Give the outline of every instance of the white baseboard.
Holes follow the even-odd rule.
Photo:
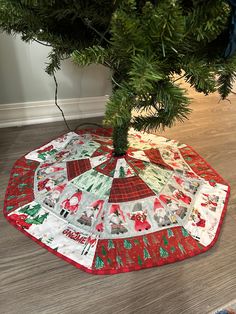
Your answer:
[[[0,104],[0,128],[6,127],[19,126],[51,122],[62,121],[61,111],[55,106],[54,100],[49,100],[47,101],[28,102],[22,103],[4,104]],[[67,120],[78,119],[93,117],[103,116],[105,111],[105,105],[108,99],[108,96],[100,96],[98,97],[87,97],[83,98],[63,99],[57,101],[59,105],[63,111]]]

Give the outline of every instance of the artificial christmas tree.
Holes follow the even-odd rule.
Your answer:
[[[188,107],[189,101],[184,90],[177,85],[176,75],[183,74],[183,78],[198,91],[207,94],[217,90],[224,99],[230,92],[235,75],[236,61],[235,55],[227,59],[224,55],[228,44],[227,39],[230,33],[230,24],[231,8],[228,1],[216,0],[193,0],[189,1],[179,0],[168,0],[154,1],[137,0],[97,1],[89,2],[70,0],[72,1],[0,0],[0,28],[10,33],[20,33],[25,41],[37,40],[52,46],[52,51],[49,56],[49,63],[45,71],[52,75],[61,66],[59,61],[72,55],[77,64],[84,66],[93,63],[102,64],[110,68],[112,72],[113,92],[107,105],[105,123],[113,127],[113,143],[116,156],[126,153],[128,145],[127,137],[128,131],[131,126],[138,130],[148,130],[158,128],[170,127],[175,121],[185,119],[190,111]],[[148,115],[132,118],[131,113],[133,109],[140,111],[148,111]],[[227,56],[232,54],[231,49]]]
[[[113,91],[106,107],[105,124],[112,129],[102,128],[70,132],[31,152],[17,161],[12,173],[7,192],[4,212],[7,219],[19,229],[42,245],[73,264],[91,273],[113,273],[160,265],[193,256],[209,249],[216,241],[226,208],[229,191],[227,183],[192,149],[186,145],[160,137],[133,131],[149,131],[172,126],[175,121],[183,121],[190,112],[186,91],[179,84],[180,77],[198,91],[206,95],[217,90],[224,99],[230,93],[235,75],[236,59],[233,54],[231,18],[235,17],[231,2],[216,0],[159,0],[74,1],[0,0],[0,28],[10,33],[20,33],[25,41],[36,40],[52,47],[46,71],[55,78],[55,71],[60,68],[60,61],[71,56],[78,65],[85,66],[94,63],[105,65],[111,69]],[[29,207],[33,209],[37,203],[40,207],[36,217],[30,217]],[[54,241],[41,240],[43,234]],[[133,111],[146,114],[133,115]],[[24,176],[19,176],[24,168]]]

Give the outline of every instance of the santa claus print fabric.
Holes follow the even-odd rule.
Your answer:
[[[229,193],[229,186],[192,148],[178,142],[154,135],[129,131],[129,148],[125,156],[114,157],[110,130],[99,128],[70,132],[31,152],[17,161],[12,171],[6,195],[4,214],[8,221],[39,244],[77,267],[94,274],[112,274],[161,265],[181,260],[201,253],[209,249],[216,242],[225,212]]]

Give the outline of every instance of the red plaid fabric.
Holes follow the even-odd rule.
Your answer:
[[[95,168],[94,168],[95,170],[104,174],[108,176],[113,177],[114,175],[115,170],[117,161],[117,159],[112,157],[113,158],[111,158],[107,161],[103,163]]]
[[[67,164],[67,173],[68,179],[69,181],[83,173],[91,169],[91,165],[89,159],[83,159],[81,160],[69,161],[65,164]]]
[[[100,128],[91,128],[79,129],[75,131],[78,134],[89,134],[93,135],[93,134],[101,136],[110,137],[111,137],[112,133],[112,129],[110,128],[106,128],[102,127]]]
[[[112,150],[106,146],[105,145],[101,145],[92,155],[91,157],[95,157],[107,154],[108,153],[112,153]]]
[[[135,177],[121,178],[114,178],[113,181],[111,189],[110,194],[109,202],[114,203],[119,202],[123,202],[137,200],[151,196],[155,195],[155,193],[137,176],[133,176]]]
[[[141,160],[133,158],[129,156],[125,158],[127,162],[132,168],[136,173],[140,173],[140,171],[144,170],[146,167],[145,162]]]
[[[165,168],[169,170],[173,170],[173,168],[169,165],[166,163],[165,162],[162,158],[159,150],[157,149],[152,148],[148,150],[143,151],[145,152],[145,153],[152,163],[157,164],[157,165]]]

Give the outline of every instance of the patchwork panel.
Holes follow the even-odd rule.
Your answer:
[[[67,168],[67,172],[68,178],[69,181],[87,171],[91,169],[90,159],[82,159],[81,160],[69,161],[66,164]]]
[[[155,195],[155,193],[138,177],[130,177],[126,178],[114,178],[113,181],[109,199],[109,202],[113,203],[130,201],[144,198],[146,197]]]

